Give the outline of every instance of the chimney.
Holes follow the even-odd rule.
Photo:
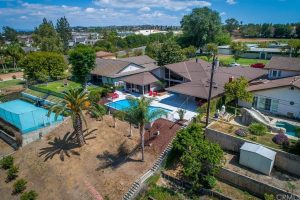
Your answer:
[[[235,77],[231,76],[229,78],[229,83],[233,81],[235,79],[233,78]]]

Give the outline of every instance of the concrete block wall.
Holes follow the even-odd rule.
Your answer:
[[[300,198],[300,197],[294,195],[286,191],[268,184],[261,182],[251,178],[232,171],[224,168],[221,168],[220,172],[218,173],[217,178],[229,184],[239,188],[250,192],[254,195],[259,197],[264,198],[264,194],[272,194],[276,197],[278,195],[284,196],[291,197],[291,199],[296,199]]]
[[[218,143],[221,147],[222,149],[233,152],[238,153],[240,152],[240,147],[246,142],[258,144],[258,143],[237,137],[211,129],[209,125],[206,129],[206,138],[214,142]],[[300,156],[281,151],[281,150],[274,149],[267,146],[264,146],[277,152],[274,165],[277,168],[281,170],[297,176],[300,176]]]

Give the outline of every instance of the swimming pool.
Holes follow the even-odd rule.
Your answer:
[[[286,134],[288,134],[288,135],[297,137],[296,130],[297,126],[295,126],[287,122],[281,121],[277,121],[276,124],[277,127],[281,127],[286,129]]]
[[[122,100],[121,100],[113,102],[107,103],[106,105],[111,108],[118,110],[124,111],[130,107],[130,104],[128,100],[126,99]],[[157,110],[162,110],[166,112],[167,113],[169,113],[173,111],[171,110],[159,107],[151,106],[149,106],[149,112],[153,112]],[[154,119],[153,120],[153,121],[161,117],[160,115],[158,118]]]
[[[25,101],[18,99],[16,100],[15,100],[3,103],[0,104],[0,118],[16,127],[20,130],[22,134],[30,132],[49,125],[57,121],[62,121],[64,117],[60,116],[59,116],[56,121],[54,113],[51,114],[50,117],[47,117],[48,110],[45,109],[34,105]]]

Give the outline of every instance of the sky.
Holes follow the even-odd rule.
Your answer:
[[[228,18],[235,18],[244,23],[285,23],[300,22],[300,0],[0,0],[0,27],[5,26],[9,26],[20,30],[29,30],[39,25],[44,17],[54,22],[62,16],[66,16],[72,26],[97,26],[120,25],[139,25],[143,24],[164,25],[180,25],[180,21],[184,15],[191,13],[193,8],[206,6],[220,13],[223,22]]]

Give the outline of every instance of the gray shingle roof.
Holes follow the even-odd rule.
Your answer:
[[[177,74],[182,76],[189,80],[189,82],[184,83],[173,86],[165,89],[169,91],[197,97],[204,99],[208,99],[209,85],[211,68],[211,64],[207,62],[202,60],[198,60],[198,63],[193,60],[187,61],[164,66]],[[259,69],[247,67],[219,67],[216,71],[214,75],[214,80],[215,84],[212,90],[212,97],[218,96],[224,93],[224,85],[228,82],[230,77],[238,78],[242,76],[250,81],[258,78],[266,74],[266,70]]]
[[[271,89],[276,88],[283,87],[292,86],[296,87],[300,89],[300,76],[293,76],[295,77],[290,77],[278,79],[271,80],[263,79],[258,81],[252,82],[248,88],[248,91],[255,91]]]
[[[275,69],[282,70],[295,71],[299,71],[300,73],[300,58],[288,57],[273,56],[270,61],[265,67],[265,69]]]
[[[129,76],[126,77],[122,79],[125,82],[134,84],[139,85],[146,85],[157,82],[158,81],[159,81],[156,77],[149,72],[141,72],[143,73],[136,74]]]
[[[142,65],[152,63],[156,63],[156,61],[148,56],[147,55],[143,55],[143,56],[130,57],[126,58],[122,58],[118,59],[118,60],[134,63],[140,65]]]

